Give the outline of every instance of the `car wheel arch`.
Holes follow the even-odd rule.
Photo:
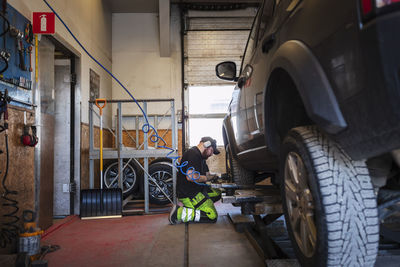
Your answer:
[[[272,57],[270,67],[270,73],[279,68],[283,69],[288,73],[295,83],[304,104],[309,117],[323,128],[326,132],[334,134],[346,128],[347,126],[334,93],[331,85],[324,70],[316,57],[312,52],[310,48],[300,41],[296,40],[292,40],[284,43],[279,47]],[[323,108],[319,103],[324,100]]]
[[[290,77],[303,104],[308,118],[326,132],[330,134],[336,134],[346,128],[347,126],[332,88],[322,67],[310,49],[303,43],[296,40],[284,42],[277,50],[270,61],[267,81],[267,85],[264,91],[264,121],[266,132],[266,142],[273,152],[279,152],[280,137],[276,135],[276,128],[273,122],[269,105],[273,101],[274,91],[277,75],[284,73]],[[324,105],[319,104],[324,101]]]
[[[299,94],[297,86],[288,72],[281,68],[277,68],[270,75],[264,95],[264,110],[263,114],[264,118],[264,124],[266,143],[270,150],[279,155],[281,141],[285,138],[286,133],[292,128],[297,126],[314,124],[306,111],[303,101]]]
[[[222,130],[223,133],[224,147],[226,150],[226,146],[229,145],[232,153],[232,155],[236,160],[238,151],[237,150],[237,146],[234,134],[232,128],[233,130],[230,120],[230,116],[227,116],[224,118]]]

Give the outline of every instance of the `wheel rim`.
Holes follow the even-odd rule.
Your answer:
[[[309,189],[307,173],[304,163],[300,156],[294,152],[290,152],[286,158],[284,178],[285,186],[285,196],[290,223],[297,245],[306,257],[310,257],[314,254],[316,246],[317,233],[315,219],[315,207],[310,188]]]
[[[105,181],[104,182],[106,187],[109,188],[117,188],[119,187],[118,182],[118,163],[112,163],[106,170],[104,174]],[[136,182],[136,172],[132,166],[128,164],[123,171],[123,193],[126,193],[130,191],[135,186]],[[124,165],[125,167],[125,162]]]
[[[157,171],[151,174],[152,178],[156,180],[157,183],[161,188],[170,198],[172,197],[173,187],[173,180],[172,175],[170,172],[166,171]],[[163,201],[168,199],[160,189],[154,182],[152,179],[149,179],[149,194],[155,199]]]

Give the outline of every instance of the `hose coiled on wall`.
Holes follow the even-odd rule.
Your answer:
[[[5,191],[1,197],[5,202],[1,205],[6,209],[12,210],[3,215],[4,221],[1,226],[0,237],[0,247],[4,248],[5,247],[18,237],[19,228],[17,224],[19,217],[15,215],[17,214],[19,210],[18,205],[18,201],[14,200],[11,196],[17,196],[19,192],[15,191],[10,191],[6,186],[6,182],[8,174],[9,164],[9,155],[8,140],[8,136],[6,133],[5,137],[6,155],[6,166],[4,174],[2,181],[2,185]]]
[[[45,0],[43,0],[44,2],[60,21],[73,38],[88,56],[114,79],[126,92],[132,99],[141,111],[145,119],[146,123],[143,125],[142,130],[144,133],[148,133],[152,130],[154,133],[150,138],[151,142],[161,142],[162,145],[158,146],[171,151],[167,155],[173,162],[174,166],[178,168],[182,174],[189,177],[196,184],[204,186],[209,186],[206,184],[197,182],[196,180],[200,179],[200,172],[195,170],[194,167],[187,168],[186,172],[182,169],[188,165],[187,161],[179,163],[179,156],[170,156],[177,151],[172,148],[168,147],[166,141],[159,135],[157,131],[149,122],[146,114],[135,98],[131,93],[114,75],[95,58],[93,57],[81,43],[62,19],[49,3]]]

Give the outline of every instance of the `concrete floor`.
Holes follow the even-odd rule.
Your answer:
[[[46,255],[45,259],[49,261],[49,266],[185,266],[185,224],[169,225],[167,213],[160,215],[134,216],[127,216],[120,219],[111,219],[82,221],[76,216],[69,217],[59,222],[50,228],[42,238],[42,244],[58,244],[62,249]],[[216,204],[219,212],[219,218],[217,224],[189,224],[188,229],[188,260],[189,266],[265,266],[245,236],[235,231],[226,214],[234,209],[231,205]]]
[[[237,213],[241,210],[232,206],[217,203],[216,207],[219,214],[219,218],[217,224],[188,224],[188,248],[185,254],[185,224],[169,225],[168,214],[135,216],[127,216],[120,219],[87,220],[83,221],[76,216],[71,216],[59,221],[49,229],[42,237],[42,245],[51,244],[61,246],[60,250],[46,255],[45,259],[48,260],[49,266],[144,266],[185,266],[185,255],[188,257],[188,266],[195,267],[206,266],[225,266],[229,267],[238,266],[266,266],[263,262],[244,234],[237,233],[228,218],[227,213]],[[395,250],[396,254],[384,253],[380,251],[375,267],[390,267],[399,266],[400,259],[399,250]],[[278,261],[276,264],[269,261],[268,265],[275,266],[300,266],[292,261],[290,264]]]

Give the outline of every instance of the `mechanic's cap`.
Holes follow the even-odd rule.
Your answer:
[[[216,140],[212,138],[207,136],[208,137],[202,137],[200,141],[201,142],[206,143],[208,141],[210,142],[212,147],[213,147],[213,154],[217,155],[220,154],[220,151],[217,149]],[[209,147],[208,145],[207,147]]]

